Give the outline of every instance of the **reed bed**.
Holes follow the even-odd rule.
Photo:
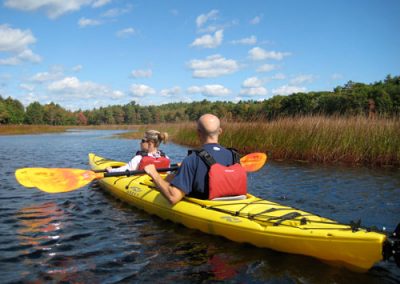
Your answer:
[[[296,160],[325,163],[338,163],[361,164],[381,166],[386,165],[400,165],[400,121],[396,119],[376,119],[372,120],[362,117],[352,117],[348,118],[338,117],[298,117],[296,118],[284,118],[270,122],[259,122],[223,123],[223,134],[220,138],[220,143],[226,146],[236,148],[242,153],[247,153],[259,151],[269,153],[269,158],[276,160]],[[181,124],[174,138],[175,142],[195,147],[200,145],[196,142],[195,126],[191,124]]]
[[[311,117],[282,118],[271,122],[222,122],[223,133],[220,138],[220,144],[235,148],[244,154],[252,152],[267,152],[270,159],[279,160],[297,160],[324,163],[336,163],[361,164],[375,166],[400,166],[400,122],[399,118],[388,119],[384,118],[370,119],[363,117],[324,117],[317,116]],[[62,132],[69,128],[88,129],[124,129],[133,131],[120,135],[126,138],[140,139],[145,131],[149,129],[156,129],[163,132],[168,132],[170,139],[174,142],[192,147],[199,147],[195,122],[185,122],[183,123],[166,123],[147,125],[120,125],[86,126],[82,127],[72,126],[14,125],[0,125],[0,134],[12,135],[17,134],[27,134],[57,132]]]

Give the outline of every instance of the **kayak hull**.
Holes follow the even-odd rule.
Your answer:
[[[148,174],[127,177],[109,177],[99,180],[100,186],[117,198],[149,213],[160,217],[209,234],[218,235],[239,243],[249,243],[258,247],[271,249],[282,252],[311,256],[335,265],[344,266],[352,270],[361,272],[366,271],[383,259],[383,246],[387,235],[358,228],[352,228],[347,225],[300,210],[273,202],[261,199],[249,194],[245,200],[223,201],[211,201],[185,197],[182,201],[172,206],[156,189]],[[89,154],[89,164],[93,170],[102,170],[109,166],[119,166],[125,163],[108,160],[94,154]]]

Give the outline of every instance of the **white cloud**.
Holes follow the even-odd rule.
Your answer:
[[[301,92],[306,92],[307,89],[304,87],[294,86],[286,85],[285,85],[278,88],[272,90],[272,93],[275,95],[288,95]]]
[[[30,78],[30,81],[37,83],[41,83],[51,81],[57,80],[63,76],[63,72],[62,72],[58,70],[53,70],[55,71],[47,72],[40,72],[36,74]]]
[[[202,27],[203,26],[207,23],[207,21],[211,20],[215,20],[217,18],[219,11],[217,10],[211,10],[210,12],[206,14],[202,14],[197,17],[196,20],[196,24],[198,28]]]
[[[256,69],[256,72],[263,73],[272,71],[276,69],[275,65],[271,64],[264,64],[260,66]]]
[[[268,90],[263,86],[263,80],[262,80],[257,77],[250,77],[245,80],[242,84],[242,88],[240,92],[240,95],[247,96],[264,96],[268,94]]]
[[[134,78],[148,78],[152,77],[152,70],[148,69],[149,70],[134,70],[131,72],[131,76]]]
[[[134,28],[130,27],[128,28],[127,28],[117,31],[116,36],[122,38],[126,38],[130,36],[135,34],[135,32]]]
[[[312,75],[302,74],[304,75],[300,75],[290,80],[290,84],[295,85],[306,83],[309,83],[313,82],[314,78],[314,76]]]
[[[3,3],[6,7],[24,11],[29,11],[44,10],[48,17],[52,19],[56,18],[60,16],[65,13],[80,10],[81,6],[92,4],[93,0],[71,0],[67,1],[51,0],[40,0],[42,1],[34,0],[7,0]]]
[[[6,25],[0,25],[0,52],[4,51],[7,52],[20,52],[27,49],[29,45],[35,43],[37,39],[33,35],[30,30],[26,30],[14,29]]]
[[[195,39],[191,45],[192,46],[207,48],[215,48],[219,46],[222,42],[223,38],[223,30],[219,30],[214,33],[214,36],[207,34]]]
[[[22,83],[21,85],[20,83],[20,88],[29,92],[33,92],[35,88],[35,86],[33,85]]]
[[[249,57],[253,60],[266,60],[268,59],[281,60],[285,57],[291,55],[290,53],[286,52],[267,51],[259,47],[254,47],[247,53],[249,53]]]
[[[100,21],[92,19],[84,18],[80,18],[78,22],[78,24],[80,27],[95,26],[100,25],[101,23]]]
[[[125,8],[113,8],[108,10],[101,15],[102,17],[113,18],[117,17],[124,14],[129,13],[132,9],[132,4],[127,4]]]
[[[52,80],[54,80],[54,74],[52,74],[48,72],[42,72],[38,73],[33,76],[32,76],[30,80],[36,82],[44,82]]]
[[[180,94],[181,92],[181,88],[178,86],[174,86],[176,87],[173,87],[169,89],[165,89],[161,90],[160,95],[163,97],[172,97]]]
[[[247,78],[242,84],[243,87],[247,87],[249,88],[254,87],[258,87],[262,86],[263,82],[262,80],[257,77],[249,77],[251,78]]]
[[[73,73],[74,72],[78,72],[82,70],[83,68],[83,66],[79,64],[80,65],[77,65],[73,67],[72,68]]]
[[[284,80],[286,79],[286,75],[282,73],[278,73],[273,76],[269,78],[272,80]]]
[[[131,84],[130,91],[131,95],[135,97],[142,97],[146,95],[152,95],[156,94],[156,92],[152,87],[142,84],[133,84],[132,86]]]
[[[194,59],[189,62],[189,68],[193,70],[193,77],[198,78],[204,78],[217,77],[233,73],[237,71],[239,67],[237,62],[232,59],[227,59],[217,54],[215,55],[209,56],[204,60],[200,60]]]
[[[13,54],[9,57],[3,58],[0,59],[0,65],[17,65],[26,62],[38,63],[42,60],[40,56],[32,52],[32,51],[29,47],[29,45],[36,43],[36,39],[30,30],[26,30],[14,29],[7,25],[0,25],[0,52],[5,52]]]
[[[232,41],[231,43],[234,44],[251,45],[253,45],[257,43],[257,39],[256,36],[253,35],[251,36],[250,37],[237,40]]]
[[[81,82],[78,78],[74,77],[66,77],[61,80],[49,84],[47,88],[49,92],[63,95],[64,99],[75,98],[86,99],[91,98],[95,98],[99,97],[116,99],[124,96],[123,92],[117,90],[113,90],[109,87],[92,82],[89,81],[85,82]]]
[[[250,20],[250,24],[256,25],[260,23],[262,18],[262,16],[256,16]]]
[[[194,94],[198,93],[208,97],[222,97],[227,96],[232,93],[229,89],[221,85],[217,84],[211,84],[213,85],[196,86],[192,86],[187,89],[187,93]]]
[[[104,6],[112,1],[110,0],[96,0],[92,5],[92,7],[97,8]]]
[[[18,59],[20,59],[22,61],[28,61],[32,62],[37,63],[41,61],[41,57],[40,56],[33,53],[30,49],[26,49],[18,55]]]
[[[264,96],[268,94],[268,90],[265,87],[261,86],[260,87],[256,87],[246,88],[241,89],[240,94],[240,95],[249,97],[250,96]]]
[[[28,61],[34,63],[38,63],[42,60],[40,56],[33,53],[30,49],[27,49],[23,51],[15,56],[3,59],[0,59],[0,65],[18,65]]]

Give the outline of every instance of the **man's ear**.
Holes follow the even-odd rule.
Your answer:
[[[222,128],[219,128],[218,130],[218,134],[221,135],[223,131],[222,132]]]

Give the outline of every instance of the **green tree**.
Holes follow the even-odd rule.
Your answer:
[[[0,124],[4,124],[8,123],[9,119],[9,114],[6,105],[0,95]]]
[[[25,114],[25,110],[22,104],[22,103],[17,100],[15,100],[10,97],[9,97],[4,101],[8,114],[8,123],[13,124],[18,124],[23,123]]]
[[[42,105],[38,102],[34,102],[30,104],[29,104],[26,109],[25,120],[26,123],[31,124],[43,124],[44,122],[43,118],[44,116],[44,109]]]
[[[59,105],[52,102],[44,106],[44,114],[43,118],[45,123],[51,125],[64,125],[68,124],[68,111],[67,111]]]

